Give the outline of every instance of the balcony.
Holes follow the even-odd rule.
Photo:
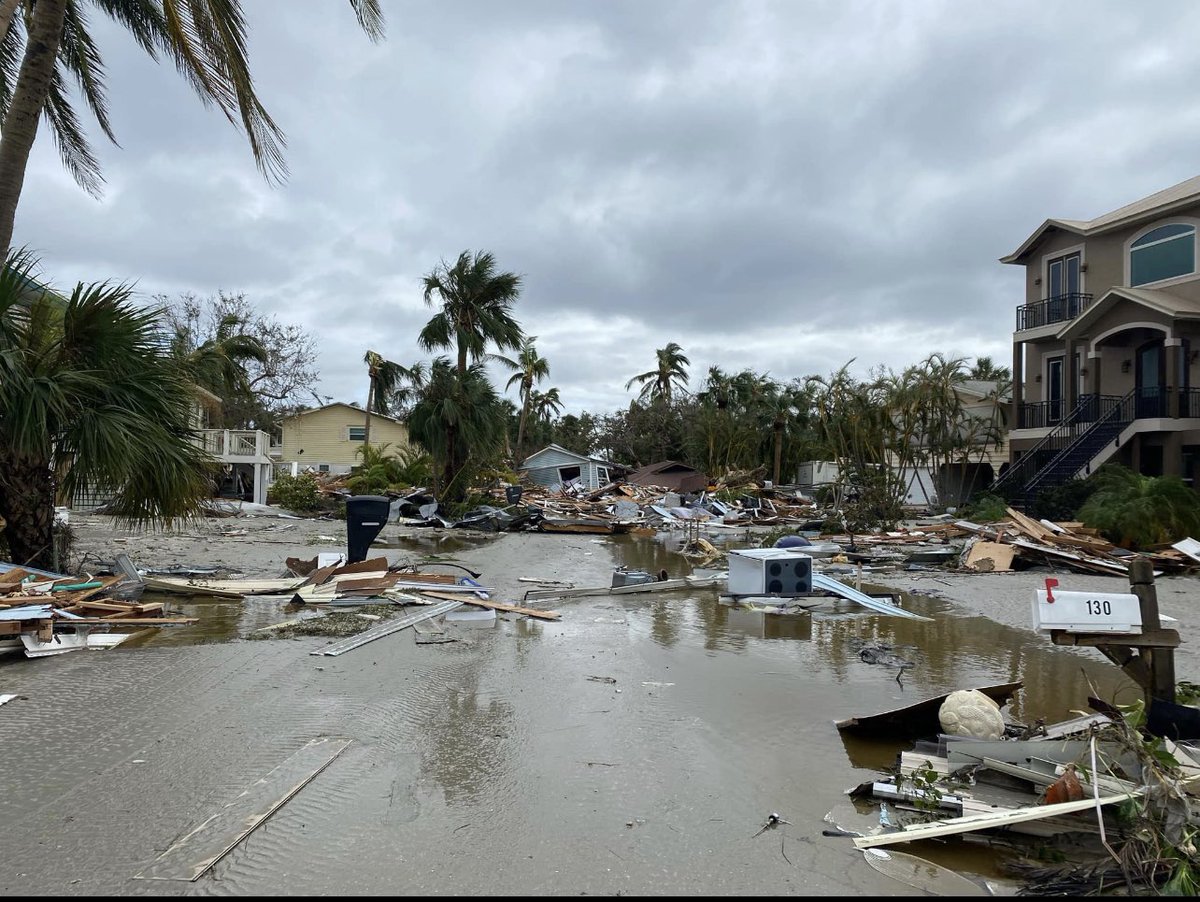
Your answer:
[[[1146,387],[1135,393],[1131,402],[1131,414],[1134,419],[1167,418],[1200,418],[1200,389],[1171,389],[1163,387]],[[1059,425],[1067,413],[1064,400],[1021,403],[1017,412],[1017,429],[1047,428]],[[1093,423],[1107,416],[1123,399],[1118,396],[1086,394],[1080,396],[1072,422],[1079,424]]]
[[[243,462],[248,463],[254,462],[261,463],[269,462],[270,436],[265,432],[257,430],[236,430],[202,429],[194,433],[196,443],[204,450],[225,463]]]
[[[1019,307],[1016,311],[1016,330],[1021,331],[1062,322],[1067,322],[1077,317],[1091,305],[1093,298],[1092,294],[1070,293],[1049,298]]]

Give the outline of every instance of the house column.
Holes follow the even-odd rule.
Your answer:
[[[1102,354],[1098,349],[1088,352],[1087,365],[1090,391],[1094,399],[1093,415],[1098,417],[1100,413],[1100,396],[1103,391],[1102,372]]]
[[[1064,422],[1074,409],[1078,399],[1078,370],[1076,364],[1077,343],[1071,339],[1067,339],[1065,343],[1064,366],[1064,408],[1062,412]]]
[[[1165,385],[1168,398],[1167,416],[1174,418],[1180,416],[1180,375],[1187,363],[1183,356],[1184,349],[1182,339],[1177,337],[1164,339],[1165,370]]]
[[[1023,355],[1024,343],[1017,340],[1013,346],[1013,355],[1011,389],[1011,401],[1012,407],[1010,421],[1014,428],[1021,428],[1020,411],[1023,399],[1024,378]]]
[[[1174,431],[1166,434],[1163,452],[1163,475],[1184,477],[1183,471],[1182,436],[1180,432]]]

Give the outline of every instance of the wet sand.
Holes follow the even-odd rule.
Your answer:
[[[0,890],[8,894],[701,894],[920,895],[921,891],[874,872],[847,839],[821,836],[831,809],[850,829],[867,827],[876,812],[852,807],[843,792],[891,764],[899,745],[844,740],[831,722],[910,703],[955,688],[1024,679],[1027,687],[1009,709],[1015,718],[1062,718],[1086,701],[1085,671],[1108,693],[1128,682],[1095,651],[1057,648],[1028,629],[1027,573],[963,578],[933,573],[893,580],[947,596],[909,595],[903,605],[935,619],[924,624],[883,617],[834,601],[808,615],[777,617],[728,608],[710,590],[562,600],[560,623],[501,617],[492,628],[460,627],[468,642],[418,646],[410,629],[334,658],[311,655],[327,638],[246,642],[241,635],[288,616],[278,600],[171,604],[205,619],[195,627],[145,633],[110,651],[76,653],[48,659],[0,658],[0,691],[22,695],[0,709]],[[419,563],[434,556],[478,570],[497,598],[519,602],[529,586],[521,575],[606,586],[617,564],[680,575],[691,570],[669,540],[528,534],[484,535],[387,527],[389,561]],[[285,558],[341,548],[344,523],[244,518],[211,522],[179,536],[125,536],[100,516],[75,518],[79,552],[104,560],[124,549],[141,566],[225,564],[251,576],[279,576]],[[195,883],[134,878],[160,854],[315,737],[351,738],[347,750]],[[962,842],[910,849],[1009,892],[990,850]],[[864,641],[887,641],[916,664],[898,685],[894,669],[863,664],[856,651]],[[1163,611],[1184,619],[1189,580],[1163,594]],[[755,836],[771,811],[790,822]],[[1190,658],[1181,656],[1179,677],[1200,681]]]

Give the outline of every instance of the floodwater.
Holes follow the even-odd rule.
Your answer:
[[[847,838],[822,836],[829,811],[847,830],[868,828],[878,811],[850,804],[844,790],[876,776],[906,744],[843,739],[832,722],[897,707],[957,688],[1023,680],[1026,687],[1008,711],[1018,720],[1069,718],[1088,695],[1081,671],[1109,698],[1131,691],[1119,671],[1085,652],[1051,647],[1044,638],[957,611],[943,600],[905,595],[902,606],[935,619],[927,623],[883,617],[835,600],[801,616],[762,615],[720,604],[715,590],[563,599],[561,622],[503,619],[486,629],[465,623],[460,643],[418,646],[410,629],[337,657],[310,656],[325,638],[244,642],[239,635],[290,616],[279,600],[171,604],[203,620],[195,627],[144,634],[113,650],[0,663],[0,690],[24,696],[0,709],[0,888],[5,894],[723,894],[922,894],[872,869]],[[669,542],[621,537],[505,535],[485,540],[413,540],[405,551],[462,561],[514,602],[531,586],[520,575],[607,586],[615,564],[676,575],[688,569]],[[196,881],[137,879],[165,849],[179,843],[200,862],[217,850],[187,835],[312,740],[323,736],[352,739],[347,750]],[[1007,893],[994,850],[956,840],[904,847]],[[898,683],[895,668],[864,664],[857,651],[864,642],[887,642],[914,665]],[[758,834],[772,811],[787,821]]]

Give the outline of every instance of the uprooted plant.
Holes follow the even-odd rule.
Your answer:
[[[1074,865],[1046,868],[1023,863],[1013,867],[1026,880],[1021,892],[1027,895],[1063,895],[1141,894],[1192,895],[1200,894],[1200,825],[1189,790],[1194,790],[1196,778],[1187,776],[1167,740],[1145,734],[1145,705],[1141,702],[1120,709],[1123,716],[1114,723],[1093,729],[1086,761],[1078,762],[1080,777],[1091,783],[1092,773],[1121,772],[1113,760],[1123,752],[1134,755],[1141,773],[1124,775],[1130,780],[1128,799],[1115,805],[1119,830],[1115,837],[1108,834],[1101,820],[1101,838],[1106,855]],[[1102,743],[1117,750],[1119,755],[1105,755],[1100,749]],[[1101,795],[1112,795],[1111,787]]]

